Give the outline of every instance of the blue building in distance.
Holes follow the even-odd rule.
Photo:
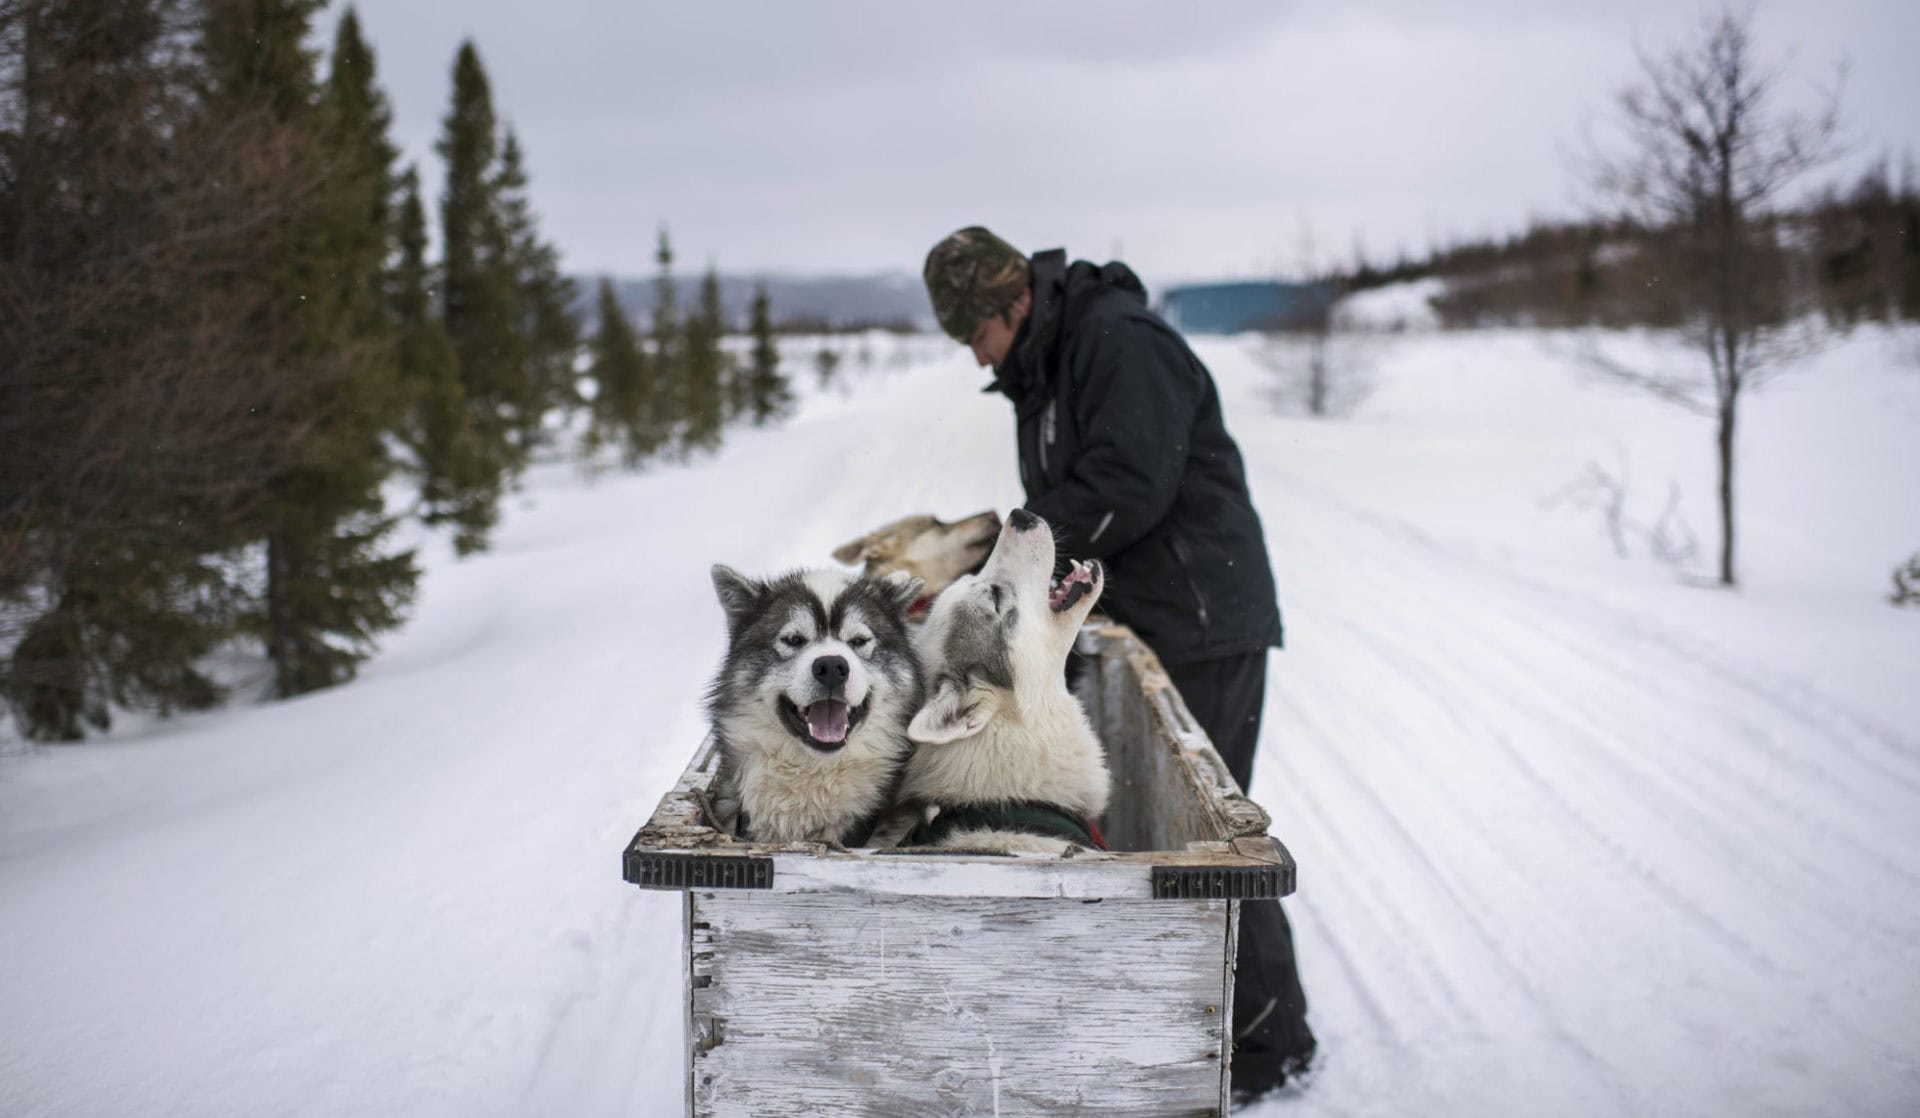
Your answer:
[[[1331,304],[1334,294],[1330,283],[1291,283],[1272,281],[1249,281],[1206,284],[1179,285],[1162,290],[1159,311],[1170,324],[1184,333],[1213,334],[1283,330],[1307,325]]]

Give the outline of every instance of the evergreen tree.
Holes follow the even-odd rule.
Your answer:
[[[659,230],[656,257],[658,270],[655,281],[655,299],[652,317],[654,387],[655,391],[654,414],[660,430],[678,446],[684,446],[683,432],[688,416],[683,329],[679,318],[672,268],[673,254],[667,230],[663,227]]]
[[[755,426],[764,426],[790,417],[796,404],[789,381],[779,370],[779,352],[773,337],[770,314],[770,302],[764,284],[756,288],[750,311],[750,329],[752,344],[749,366],[742,380],[745,385],[748,403],[746,410]]]
[[[476,50],[470,41],[461,45],[454,64],[452,101],[436,149],[447,164],[441,203],[443,326],[454,347],[461,383],[471,414],[477,453],[503,483],[525,466],[524,444],[515,434],[528,428],[527,412],[537,395],[529,382],[518,313],[519,301],[514,275],[500,248],[504,242],[496,166],[499,150],[490,87]]]
[[[585,442],[589,457],[606,447],[618,447],[623,464],[632,469],[658,450],[662,439],[653,419],[654,384],[638,335],[617,299],[611,281],[603,278],[599,287],[598,326],[590,346],[591,357],[590,374],[596,385]]]
[[[406,421],[400,433],[419,479],[420,518],[429,525],[452,524],[456,553],[465,555],[485,549],[488,534],[496,522],[503,477],[481,444],[459,375],[457,356],[436,312],[427,249],[426,221],[414,168],[409,168],[401,178],[402,200],[398,219],[399,260],[391,278],[390,302],[397,332],[396,363],[406,394]]]
[[[523,458],[540,439],[544,417],[553,410],[569,411],[579,403],[574,383],[574,362],[580,346],[580,327],[570,307],[576,294],[571,281],[561,273],[557,251],[540,239],[530,200],[522,151],[514,133],[508,129],[502,142],[499,166],[494,176],[493,195],[499,211],[494,252],[512,281],[516,305],[515,323],[521,339],[520,349],[525,365],[517,385],[525,394],[514,404],[515,440]]]
[[[324,4],[324,0],[209,0],[201,27],[200,46],[209,94],[219,113],[230,117],[249,107],[260,109],[277,122],[310,124],[318,93],[315,59],[305,45],[312,17]]]
[[[1889,597],[1890,602],[1897,606],[1913,606],[1920,607],[1920,553],[1916,553],[1900,567],[1896,568],[1892,575],[1893,589]]]
[[[683,435],[683,447],[689,450],[714,450],[719,447],[726,418],[725,383],[727,364],[722,339],[725,324],[717,274],[711,264],[702,280],[700,305],[696,312],[688,316],[684,333],[685,345],[684,368],[687,422]]]
[[[739,355],[729,354],[726,363],[727,374],[724,382],[725,416],[728,423],[751,419],[753,407],[752,354],[750,350],[744,359]],[[750,310],[747,337],[751,339],[751,314]]]
[[[351,10],[340,20],[331,75],[323,92],[315,87],[315,61],[303,45],[322,0],[225,0],[210,7],[202,43],[209,71],[209,104],[217,115],[239,116],[263,109],[285,128],[311,172],[312,186],[277,231],[273,266],[263,278],[289,312],[263,325],[280,368],[264,376],[300,369],[301,388],[288,401],[301,426],[289,464],[270,479],[260,513],[267,571],[261,600],[247,622],[262,637],[275,669],[275,692],[283,698],[346,681],[374,648],[374,635],[398,625],[419,576],[411,553],[382,550],[394,521],[385,514],[380,486],[391,469],[382,438],[399,399],[390,324],[382,296],[390,241],[393,148],[386,135],[390,116],[374,80],[373,59]]]
[[[263,539],[286,498],[281,484],[330,430],[341,383],[355,366],[311,325],[352,319],[341,296],[326,285],[291,286],[315,268],[292,249],[335,211],[311,58],[299,46],[312,8],[298,4],[207,7],[178,0],[129,0],[111,5],[25,0],[0,11],[10,55],[0,130],[0,351],[0,583],[0,647],[8,650],[0,684],[29,737],[67,740],[107,723],[114,703],[169,710],[210,706],[221,693],[197,662],[260,610],[261,596],[235,557]]]
[[[823,340],[815,356],[816,371],[818,387],[824,390],[836,383],[841,357],[828,340]]]

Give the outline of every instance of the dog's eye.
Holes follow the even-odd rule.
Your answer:
[[[849,639],[847,643],[852,648],[857,650],[865,647],[871,643],[872,638],[865,635],[858,635]]]
[[[803,635],[799,633],[790,633],[780,638],[781,643],[787,647],[797,649],[804,646],[807,642],[807,638]]]
[[[990,586],[991,599],[996,610],[1000,609],[1002,605],[1003,590],[1001,585],[993,582]]]

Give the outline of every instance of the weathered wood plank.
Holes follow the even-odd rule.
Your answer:
[[[694,905],[694,893],[684,893],[682,909],[683,936],[681,945],[683,994],[682,1016],[683,1022],[683,1034],[691,1045],[694,1032],[692,984],[695,964]],[[693,1061],[689,1055],[682,1079],[684,1104],[691,1115],[693,1095]],[[1229,1005],[1227,1020],[1231,1020],[1231,1009]],[[1232,991],[1230,983],[1228,993],[1230,999]]]
[[[1243,910],[1243,902],[1230,902],[1224,932],[1222,979],[1224,988],[1223,1013],[1227,1022],[1234,1020],[1234,980],[1237,964],[1238,929]],[[1219,1085],[1219,1113],[1224,1116],[1231,1113],[1231,1040],[1230,1035],[1223,1046]]]
[[[1038,854],[974,855],[775,854],[772,893],[862,892],[886,895],[958,896],[1093,899],[1152,899],[1152,869],[1171,866],[1197,870],[1271,868],[1277,870],[1282,893],[1291,891],[1294,874],[1293,862],[1276,846],[1264,838],[1226,843],[1197,844],[1190,850],[1113,855],[1083,855],[1070,859]]]
[[[1104,722],[1111,727],[1103,738],[1116,776],[1115,802],[1126,796],[1130,812],[1114,828],[1127,837],[1116,845],[1122,849],[1179,849],[1194,841],[1219,841],[1264,833],[1271,819],[1239,789],[1152,651],[1123,626],[1109,626],[1082,634],[1100,648],[1100,705]]]
[[[693,893],[690,910],[692,1114],[722,1118],[834,1115],[945,1116],[958,1114],[1207,1115],[1222,1113],[1233,907],[1230,902],[1054,901],[896,896]]]
[[[1109,842],[1116,851],[1161,850],[1163,828],[1157,827],[1158,803],[1170,778],[1166,770],[1167,751],[1142,746],[1135,739],[1146,730],[1139,717],[1140,705],[1129,703],[1125,691],[1133,686],[1129,666],[1122,655],[1102,655],[1094,677],[1101,714],[1100,730],[1114,784],[1105,828]],[[1111,642],[1102,642],[1098,647],[1111,648]]]

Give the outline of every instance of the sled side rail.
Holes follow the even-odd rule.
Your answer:
[[[1126,626],[1105,622],[1083,627],[1075,651],[1092,662],[1077,684],[1077,693],[1107,751],[1114,786],[1106,829],[1109,842],[1120,850],[1181,850],[1195,843],[1224,842],[1266,834],[1271,822],[1267,812],[1243,794],[1152,650]]]
[[[1267,834],[1268,814],[1241,793],[1151,651],[1124,626],[1097,623],[1082,630],[1077,648],[1087,662],[1076,689],[1108,753],[1115,780],[1113,803],[1103,827],[1115,852],[1079,852],[1068,855],[921,848],[851,849],[816,843],[764,844],[742,840],[723,830],[715,804],[720,761],[718,746],[709,737],[624,853],[624,878],[640,887],[673,890],[755,889],[783,893],[855,892],[907,896],[1197,900],[1269,899],[1289,895],[1295,887],[1295,863],[1284,846]]]
[[[781,893],[859,892],[885,895],[1164,900],[1278,899],[1294,889],[1294,863],[1283,846],[1269,837],[1249,838],[1182,851],[1064,857],[1027,853],[848,850],[808,846],[769,846],[742,842],[670,849],[652,844],[643,833],[627,848],[625,880],[646,888],[677,890],[755,889]]]

